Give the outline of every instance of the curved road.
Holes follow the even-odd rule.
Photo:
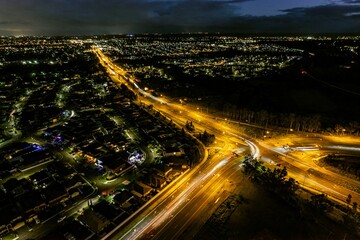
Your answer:
[[[224,197],[222,191],[226,184],[216,180],[216,174],[233,177],[236,181],[242,174],[236,174],[237,166],[231,164],[232,159],[218,157],[222,154],[230,156],[237,146],[246,143],[250,148],[253,155],[260,157],[271,166],[280,163],[287,166],[289,176],[294,178],[305,187],[325,194],[343,203],[350,192],[354,201],[360,202],[360,194],[345,185],[335,185],[333,179],[339,179],[360,189],[359,182],[336,173],[331,172],[319,167],[314,163],[292,155],[291,153],[279,151],[279,149],[264,142],[255,141],[242,134],[239,125],[225,120],[221,121],[218,117],[203,112],[195,107],[167,101],[163,98],[157,98],[142,90],[136,83],[134,78],[121,68],[113,64],[109,58],[102,53],[100,49],[93,47],[93,51],[98,57],[101,63],[109,72],[113,81],[118,84],[124,84],[137,95],[140,101],[148,105],[153,105],[155,109],[179,125],[183,125],[188,121],[192,121],[198,130],[205,130],[216,135],[217,139],[221,140],[229,147],[221,150],[219,154],[198,169],[206,176],[206,183],[199,184],[200,178],[196,178],[197,172],[192,169],[192,174],[183,178],[189,181],[189,186],[179,186],[175,190],[169,191],[173,197],[162,202],[155,202],[151,207],[151,212],[141,218],[134,220],[126,230],[111,236],[121,237],[121,239],[135,239],[150,235],[160,239],[174,239],[189,230],[189,226],[193,227],[193,221],[185,219],[191,217],[196,218],[210,211],[208,205],[200,202],[208,203]],[[213,192],[214,196],[208,196],[203,192]],[[182,227],[176,226],[179,222],[186,225]],[[175,229],[176,234],[167,235]],[[169,232],[165,229],[173,229]]]

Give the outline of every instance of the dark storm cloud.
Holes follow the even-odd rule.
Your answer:
[[[294,32],[298,31],[307,32],[358,32],[360,28],[358,14],[360,12],[358,0],[341,0],[342,4],[336,4],[306,8],[296,8],[281,10],[277,16],[249,16],[241,7],[242,3],[250,1],[256,2],[261,0],[0,0],[0,34],[44,34],[48,35],[69,34],[98,34],[121,33],[162,32],[207,31],[250,32]],[[261,9],[261,3],[258,8]]]
[[[341,6],[329,5],[327,6],[323,6],[308,8],[296,8],[284,10],[282,15],[266,17],[238,17],[232,26],[240,28],[243,32],[269,33],[273,32],[282,33],[286,32],[293,33],[330,33],[345,32],[352,33],[359,32],[360,26],[360,20],[359,15],[356,14],[352,15],[352,13],[360,13],[360,6]]]
[[[360,28],[360,20],[356,14],[352,16],[351,14],[360,12],[360,6],[344,6],[329,5],[325,6],[321,6],[310,8],[301,8],[284,10],[285,15],[277,17],[280,22],[283,23],[284,28],[292,29],[292,32],[296,32],[296,29],[305,32],[359,32]]]
[[[360,4],[360,0],[342,0],[343,3],[352,4]]]
[[[175,31],[188,26],[205,26],[211,24],[216,21],[224,22],[228,15],[232,16],[230,4],[238,3],[245,1],[215,1],[201,0],[173,1],[117,0],[18,0],[1,0],[0,20],[9,19],[14,22],[18,21],[18,26],[20,29],[22,25],[19,20],[24,19],[32,23],[34,33],[56,34],[58,32],[62,32],[71,34],[76,33],[107,33],[154,31],[162,31],[157,28],[173,26]],[[24,32],[29,31],[29,28],[25,27]]]

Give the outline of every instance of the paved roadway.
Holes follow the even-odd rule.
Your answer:
[[[207,206],[210,203],[214,203],[217,198],[223,198],[226,194],[222,191],[223,185],[229,183],[225,179],[231,178],[231,174],[236,175],[233,168],[234,167],[240,170],[240,164],[242,157],[224,156],[223,152],[227,152],[233,149],[234,145],[224,146],[224,151],[218,152],[215,157],[201,165],[198,166],[180,179],[176,183],[160,193],[154,199],[152,204],[145,208],[143,212],[133,219],[130,224],[119,231],[107,236],[102,239],[136,239],[154,235],[156,231],[162,229],[157,227],[168,223],[170,219],[177,219],[182,215],[178,215],[186,209],[194,207],[195,202],[201,201],[198,211],[194,212],[199,215],[203,214],[202,208]],[[242,147],[238,151],[247,154],[246,147]],[[179,230],[179,235],[183,232]],[[191,225],[191,222],[186,223]],[[217,189],[216,192],[212,190]],[[221,203],[220,199],[217,201]],[[185,224],[185,220],[182,224]]]
[[[120,84],[124,84],[137,94],[140,101],[146,104],[151,104],[164,115],[180,125],[184,125],[185,121],[192,121],[197,129],[206,129],[208,132],[216,134],[217,139],[221,139],[229,146],[234,146],[234,149],[224,149],[220,152],[224,154],[230,154],[236,148],[236,144],[248,144],[253,154],[261,156],[263,161],[268,162],[269,166],[274,166],[278,163],[287,166],[289,176],[294,178],[305,187],[314,190],[324,193],[333,198],[343,202],[345,201],[347,194],[351,193],[354,201],[360,202],[360,194],[352,190],[352,187],[360,187],[359,182],[348,178],[339,174],[331,172],[317,166],[313,161],[309,161],[298,156],[294,156],[292,153],[280,151],[278,148],[266,143],[266,141],[260,141],[249,139],[241,133],[239,125],[235,123],[231,123],[224,118],[222,122],[218,117],[203,112],[197,108],[190,105],[185,105],[175,102],[171,102],[163,98],[159,99],[141,90],[132,76],[124,76],[128,73],[119,67],[114,65],[99,49],[94,47],[94,50],[103,66],[108,69],[114,82]],[[166,229],[170,229],[172,225],[181,234],[176,225],[178,221],[175,221],[179,215],[179,221],[184,222],[184,218],[188,217],[189,211],[200,216],[206,210],[205,205],[197,205],[195,204],[183,205],[181,200],[177,199],[181,206],[174,214],[170,214],[174,220],[167,224],[163,225],[164,231],[149,233],[154,235],[159,238],[168,237],[161,234],[167,234]],[[152,206],[156,209],[153,213],[157,217],[143,220],[146,224],[132,229],[124,235],[123,239],[127,239],[141,237],[143,233],[147,233],[154,226],[158,226],[165,221],[162,216],[169,217],[166,210],[166,214],[159,210],[164,209],[164,204],[155,202]],[[204,201],[207,203],[213,201],[216,196],[203,199],[201,196],[188,193],[192,189],[197,187],[190,184],[191,187],[185,189],[181,188],[182,193],[198,201]],[[204,185],[205,188],[214,188],[216,193],[221,187],[221,184]],[[202,170],[203,173],[212,172],[216,165],[212,165],[207,168]],[[346,185],[334,184],[334,178],[346,182]],[[214,157],[214,164],[223,162],[218,157]],[[335,145],[330,141],[322,141],[323,145]],[[207,180],[212,183],[212,177]],[[231,175],[228,171],[226,174]]]
[[[162,239],[193,239],[196,234],[206,222],[217,208],[231,193],[235,188],[241,186],[241,182],[244,176],[241,172],[240,162],[242,161],[243,156],[235,158],[235,157],[223,159],[220,161],[223,165],[207,178],[203,179],[200,184],[197,185],[187,197],[187,199],[181,203],[177,210],[175,211],[163,221],[161,225],[156,224],[150,226],[151,232],[141,236],[141,238]],[[212,160],[213,161],[218,162],[217,158]]]

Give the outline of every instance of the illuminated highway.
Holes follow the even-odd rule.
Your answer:
[[[244,176],[241,172],[241,168],[239,162],[243,160],[240,158],[227,158],[221,160],[215,168],[207,174],[207,178],[203,176],[199,177],[201,184],[198,184],[187,197],[187,199],[175,199],[179,202],[177,211],[173,211],[170,216],[163,220],[159,225],[158,221],[150,227],[151,232],[146,234],[144,238],[150,237],[153,239],[193,239],[195,235],[205,223],[206,221],[221,203],[230,195],[233,190],[241,185],[241,181]]]
[[[118,84],[124,84],[137,95],[141,102],[148,105],[153,105],[155,109],[179,126],[184,126],[187,121],[192,121],[197,131],[205,130],[216,135],[217,141],[224,143],[225,147],[211,159],[200,165],[182,178],[177,184],[170,188],[161,200],[154,200],[148,210],[136,218],[127,226],[120,231],[115,231],[104,238],[111,238],[134,239],[149,236],[161,239],[175,239],[189,232],[189,238],[194,225],[193,220],[210,213],[209,204],[225,197],[226,193],[222,193],[227,181],[216,181],[217,177],[225,176],[231,181],[239,181],[243,175],[237,172],[239,165],[239,159],[230,158],[232,152],[245,144],[249,147],[251,152],[255,157],[260,158],[271,167],[279,164],[286,166],[290,177],[294,178],[304,187],[319,193],[323,193],[343,203],[349,193],[353,196],[353,201],[360,202],[360,196],[356,189],[360,189],[359,182],[337,173],[332,172],[318,166],[314,163],[313,158],[307,155],[307,148],[299,148],[297,152],[284,151],[283,147],[260,140],[253,140],[241,133],[238,123],[234,123],[203,112],[199,109],[188,104],[184,105],[177,102],[155,97],[140,88],[133,77],[129,76],[126,71],[112,63],[109,58],[104,55],[99,48],[94,47],[93,50],[99,58],[100,62],[109,72],[112,80]],[[318,140],[310,139],[313,144],[320,142],[322,146],[328,146],[327,151],[315,149],[312,150],[319,156],[331,151],[337,144],[329,140]],[[301,142],[307,141],[306,136],[298,141]],[[350,150],[342,144],[343,150]],[[340,181],[345,184],[337,184],[336,181]],[[224,158],[221,154],[228,156]],[[168,236],[170,232],[175,233]],[[177,224],[183,225],[180,228]],[[336,151],[340,151],[337,146]],[[209,191],[213,194],[208,195]]]
[[[209,202],[214,203],[218,197],[224,201],[225,195],[221,190],[224,184],[228,184],[233,175],[238,175],[233,171],[233,167],[240,171],[240,164],[243,154],[247,154],[245,146],[238,151],[243,153],[241,157],[225,156],[220,152],[215,157],[201,165],[197,166],[194,170],[187,174],[178,181],[154,197],[153,203],[148,207],[127,226],[120,231],[106,236],[102,239],[136,239],[157,234],[163,228],[163,224],[168,224],[171,219],[180,217],[185,208],[194,207],[193,203],[197,203],[200,197],[202,202],[201,207],[195,212],[200,215],[203,213],[202,208],[206,207]],[[234,146],[224,146],[224,152],[230,151]],[[207,188],[217,189],[216,191]],[[225,180],[225,176],[229,181]],[[244,176],[240,174],[237,176]],[[220,199],[217,201],[221,203]]]

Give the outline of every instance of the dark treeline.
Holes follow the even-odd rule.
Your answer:
[[[271,113],[265,110],[260,110],[258,111],[245,108],[241,108],[228,103],[223,105],[223,111],[226,116],[232,119],[243,122],[258,125],[267,128],[281,127],[290,131],[318,132],[324,132],[324,131],[332,133],[339,135],[347,134],[358,135],[360,129],[360,125],[358,122],[354,121],[347,124],[336,124],[330,127],[323,127],[320,115],[311,115],[305,116],[293,113]]]
[[[257,125],[262,126],[265,128],[276,127],[280,127],[285,128],[291,131],[297,131],[316,132],[320,131],[321,123],[319,115],[302,116],[292,113],[288,114],[282,113],[270,113],[265,110],[256,111],[245,108],[239,108],[234,105],[229,104],[225,104],[223,110],[226,116],[239,121]]]

